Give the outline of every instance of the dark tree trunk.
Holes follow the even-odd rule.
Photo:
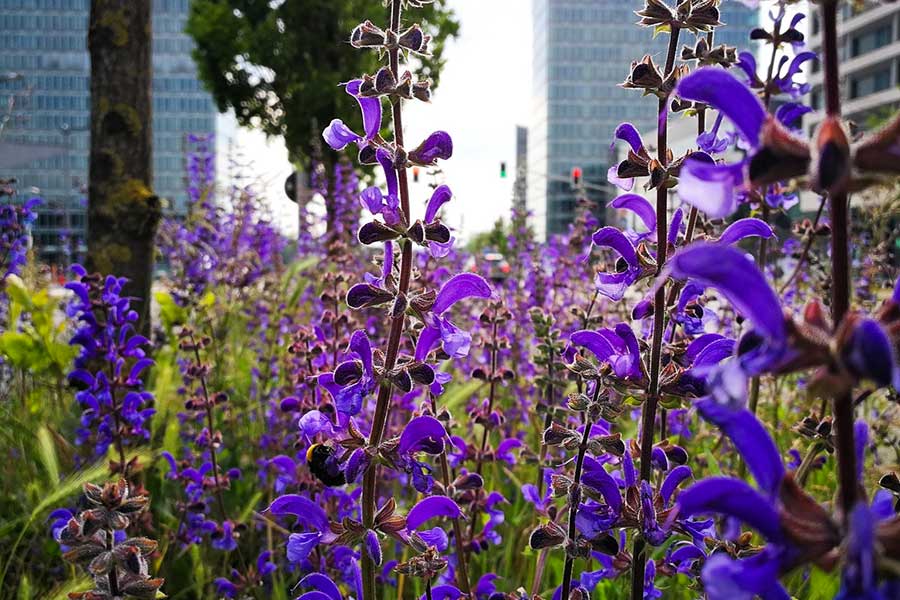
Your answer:
[[[88,270],[129,278],[125,292],[134,298],[133,306],[140,314],[140,331],[147,332],[150,328],[150,291],[155,257],[154,240],[161,213],[160,201],[152,191],[152,133],[151,120],[152,36],[151,13],[152,0],[92,0],[88,40],[91,63],[91,133],[88,218]]]

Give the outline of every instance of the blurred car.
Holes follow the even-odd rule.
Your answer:
[[[469,260],[467,266],[467,271],[478,273],[495,282],[500,282],[504,280],[509,276],[511,269],[510,264],[501,253],[491,250],[485,250],[480,257],[472,256]]]

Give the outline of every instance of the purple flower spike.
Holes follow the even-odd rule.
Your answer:
[[[440,208],[452,198],[452,192],[447,185],[439,185],[434,191],[427,205],[424,220],[425,223],[430,223],[434,221]]]
[[[452,156],[453,148],[452,140],[449,134],[443,131],[436,131],[430,135],[415,149],[408,153],[408,159],[412,162],[424,166],[429,166],[434,164],[439,160],[447,160]]]
[[[367,140],[371,140],[378,136],[381,127],[382,115],[382,107],[380,98],[376,97],[369,98],[359,96],[360,87],[362,80],[357,79],[347,83],[345,89],[347,93],[355,97],[359,104],[361,110],[363,121],[365,136]]]
[[[705,243],[696,243],[677,253],[666,266],[665,273],[679,279],[689,279],[701,285],[717,289],[738,311],[753,322],[756,328],[771,340],[778,342],[786,338],[786,326],[778,299],[755,264],[741,251],[730,246]]]
[[[333,119],[330,124],[323,132],[323,137],[330,147],[335,150],[343,150],[348,144],[359,141],[362,138],[348,127],[339,119]]]
[[[640,219],[649,232],[655,232],[656,226],[656,214],[654,208],[647,199],[642,196],[635,194],[624,194],[614,199],[609,205],[614,208],[628,210],[636,214]]]
[[[748,87],[726,70],[715,67],[704,67],[679,80],[675,93],[685,100],[705,103],[720,111],[732,121],[744,137],[754,148],[758,147],[761,128],[766,117],[766,112],[759,99]]]
[[[417,529],[430,519],[442,517],[453,518],[457,518],[462,514],[459,506],[451,499],[445,496],[432,496],[424,499],[419,502],[411,509],[407,515],[406,520],[407,529],[411,531]]]
[[[754,218],[744,218],[736,221],[727,227],[718,240],[719,243],[726,244],[733,244],[747,237],[759,237],[767,239],[774,237],[774,231],[770,225],[760,219]]]
[[[440,421],[430,416],[421,416],[413,419],[408,423],[401,434],[398,445],[398,451],[402,454],[409,454],[421,451],[433,455],[439,455],[444,448],[444,440],[447,436],[446,431]]]

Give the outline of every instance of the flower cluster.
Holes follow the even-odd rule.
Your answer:
[[[82,348],[68,379],[77,388],[76,399],[82,408],[81,425],[76,434],[76,444],[92,446],[94,456],[104,457],[111,445],[115,447],[119,461],[113,471],[125,475],[133,465],[127,462],[125,448],[149,439],[149,420],[155,412],[153,395],[144,389],[143,374],[154,362],[145,354],[150,340],[134,331],[139,314],[131,308],[131,299],[122,295],[125,279],[88,273],[80,264],[72,267],[76,279],[65,285],[74,294],[66,312],[79,326],[70,343]]]

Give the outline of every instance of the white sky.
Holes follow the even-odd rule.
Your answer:
[[[418,102],[407,102],[404,117],[407,147],[413,147],[431,131],[441,129],[450,133],[454,141],[454,158],[441,163],[444,180],[455,193],[454,199],[445,209],[445,220],[465,239],[478,232],[490,229],[496,219],[509,214],[515,169],[515,126],[528,124],[531,101],[531,81],[532,37],[531,0],[448,0],[461,24],[459,37],[448,45],[446,51],[447,62],[438,89],[429,105]],[[296,233],[296,206],[284,197],[283,182],[291,170],[281,139],[266,140],[262,133],[237,128],[233,118],[222,116],[219,123],[220,173],[226,173],[228,141],[233,141],[247,160],[253,160],[254,172],[285,233]],[[423,171],[419,184],[411,190],[414,217],[427,199],[429,191]],[[507,179],[500,179],[500,161],[507,162]],[[771,2],[762,2],[764,15]]]

